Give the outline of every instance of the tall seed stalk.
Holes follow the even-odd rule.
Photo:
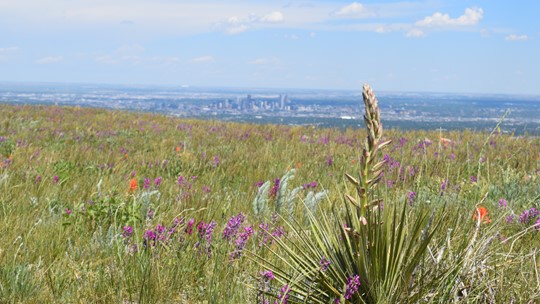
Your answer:
[[[355,198],[347,194],[346,197],[356,208],[359,219],[364,225],[366,222],[366,212],[371,208],[378,206],[381,201],[375,197],[374,191],[383,175],[382,167],[386,164],[384,160],[376,163],[378,153],[391,143],[391,140],[382,141],[383,128],[380,119],[380,113],[378,105],[378,101],[370,86],[366,84],[363,87],[363,99],[365,108],[364,121],[366,125],[367,133],[359,163],[360,167],[357,179],[349,174],[345,174],[349,181],[355,186],[358,197]]]

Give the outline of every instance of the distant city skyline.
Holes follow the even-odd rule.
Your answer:
[[[540,9],[540,1],[435,1],[338,1],[320,0],[276,1],[160,0],[24,0],[18,1],[0,0],[0,82],[102,83],[106,84],[223,87],[288,88],[360,90],[363,83],[370,83],[377,91],[481,93],[486,94],[523,94],[540,95],[540,22],[536,16]]]

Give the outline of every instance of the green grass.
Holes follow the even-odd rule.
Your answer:
[[[324,218],[334,208],[338,214],[344,214],[347,203],[343,196],[355,192],[343,174],[357,172],[366,130],[321,129],[310,127],[268,126],[179,119],[156,115],[82,108],[2,105],[0,111],[0,303],[255,303],[263,297],[254,287],[261,285],[259,273],[264,269],[254,257],[258,256],[295,276],[294,269],[285,267],[283,244],[300,251],[306,248],[296,232],[310,230],[309,217]],[[436,291],[441,302],[465,302],[527,303],[540,300],[540,234],[533,226],[537,217],[524,224],[518,220],[522,212],[533,207],[540,209],[540,138],[465,131],[442,132],[385,130],[384,138],[393,142],[383,153],[392,159],[384,166],[384,176],[377,189],[377,194],[384,202],[388,214],[397,209],[399,219],[403,205],[407,218],[422,217],[426,225],[432,212],[438,227],[422,260],[432,271],[452,274],[438,286],[415,290],[421,303]],[[265,213],[254,214],[253,207],[260,181],[273,183],[292,169],[297,169],[288,186],[290,190],[315,181],[316,187],[299,191],[290,208],[281,208],[281,217],[272,217],[278,198],[269,194]],[[239,231],[252,224],[254,231],[238,259],[229,259],[236,245],[222,236],[228,220],[241,212],[247,216]],[[144,233],[162,224],[169,231],[176,217],[180,221],[172,234],[157,242],[144,245]],[[306,209],[303,203],[309,191],[324,191],[329,195],[314,207]],[[295,285],[281,277],[271,283],[267,296],[273,302],[283,284]],[[475,208],[480,205],[488,209],[491,223],[476,223],[473,218]],[[199,236],[197,224],[216,222],[211,241]],[[260,226],[267,223],[269,232],[285,229],[287,234],[280,238],[268,237]],[[128,238],[122,236],[124,225],[133,227],[133,235]],[[411,190],[417,194],[410,206],[406,197]],[[128,185],[134,177],[139,187],[131,192]],[[192,217],[194,222],[192,235],[185,232]],[[145,177],[151,181],[150,189],[143,189]],[[498,207],[501,197],[508,201],[507,207]],[[455,264],[460,264],[459,273],[450,272]],[[461,286],[457,292],[447,290],[457,284]],[[328,217],[330,227],[340,222]],[[154,186],[155,178],[163,178],[159,186]],[[445,146],[439,137],[453,141]],[[506,217],[514,215],[514,221],[508,224]],[[440,186],[446,181],[444,192]]]

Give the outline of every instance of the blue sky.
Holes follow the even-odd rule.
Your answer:
[[[0,0],[0,81],[63,82],[240,87],[348,89],[359,89],[363,83],[370,83],[376,90],[529,94],[540,95],[540,17],[540,1],[467,1],[463,0],[421,1],[334,1],[314,0],[284,1],[239,0],[235,1],[209,0],[188,1],[164,0]]]

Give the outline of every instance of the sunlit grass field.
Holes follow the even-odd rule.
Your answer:
[[[302,252],[298,231],[311,227],[310,215],[331,219],[349,204],[344,195],[355,192],[344,174],[357,172],[367,130],[322,129],[303,126],[253,125],[172,118],[158,115],[83,108],[0,105],[0,303],[266,303],[286,303],[283,286],[297,285],[281,277],[269,280],[267,264],[293,274],[293,267],[278,257],[288,245]],[[495,127],[493,133],[385,130],[383,138],[393,140],[380,157],[385,162],[377,193],[381,200],[378,207],[388,213],[405,207],[406,217],[426,213],[425,232],[438,223],[419,268],[434,274],[459,264],[437,289],[414,289],[409,293],[422,294],[413,300],[402,296],[401,302],[506,303],[539,303],[540,292],[540,139],[536,137],[504,135]],[[295,297],[292,292],[288,302],[320,303],[304,295]],[[440,290],[450,290],[444,298],[438,296]],[[423,280],[419,269],[414,280]],[[330,267],[339,263],[329,260]]]

